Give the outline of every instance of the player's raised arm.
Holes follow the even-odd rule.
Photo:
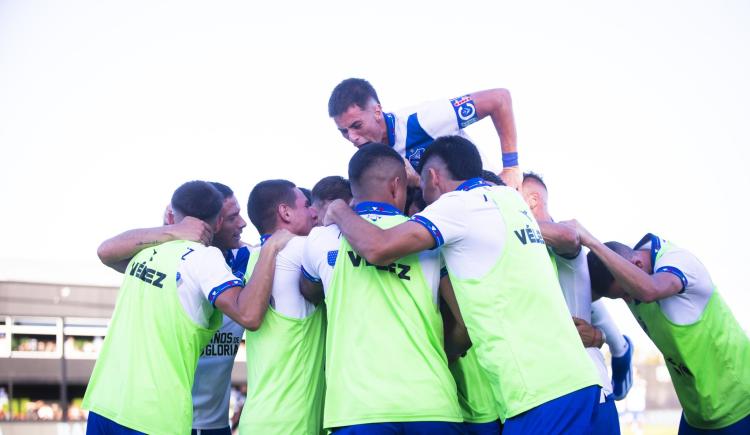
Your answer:
[[[244,288],[238,286],[232,287],[215,296],[213,302],[216,307],[235,321],[251,331],[257,330],[261,324],[268,308],[276,266],[276,256],[294,235],[287,230],[283,229],[275,232],[262,247],[259,257],[252,274]]]
[[[622,256],[590,234],[578,221],[569,221],[577,230],[582,244],[590,249],[601,261],[611,273],[627,294],[642,302],[653,302],[679,293],[685,286],[680,278],[671,273],[662,272],[651,275],[643,271],[637,263],[641,260],[635,257],[627,258]]]
[[[500,175],[505,184],[517,190],[521,189],[522,175],[518,163],[517,137],[510,93],[507,89],[497,88],[470,93],[475,105],[479,119],[489,116],[492,120],[500,141],[503,160],[503,169]]]
[[[107,240],[102,243],[97,250],[97,254],[103,264],[123,274],[130,259],[143,249],[174,240],[186,240],[195,241],[207,245],[212,241],[213,233],[210,225],[199,219],[187,216],[178,223],[171,222],[167,225],[151,228],[129,230]]]

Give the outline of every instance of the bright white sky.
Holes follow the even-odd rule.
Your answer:
[[[748,216],[750,120],[750,5],[747,1],[513,2],[426,2],[380,1],[364,6],[357,2],[256,2],[50,1],[0,0],[0,193],[2,198],[0,260],[0,279],[117,284],[120,278],[99,264],[94,251],[102,240],[129,228],[158,225],[172,191],[189,178],[221,181],[233,187],[243,207],[252,185],[266,178],[286,178],[308,188],[325,175],[346,175],[346,165],[354,150],[338,133],[325,110],[329,93],[340,80],[352,76],[368,78],[376,88],[386,110],[493,87],[507,87],[513,94],[522,168],[543,173],[550,188],[552,214],[556,219],[578,218],[602,239],[633,243],[650,230],[698,254],[745,327],[750,327],[750,298],[745,274],[750,233],[735,228],[730,219]],[[476,142],[499,158],[499,145],[489,122],[481,122],[468,130]],[[627,331],[636,335],[637,327],[620,302],[610,304]],[[244,239],[254,243],[258,234],[248,226]]]

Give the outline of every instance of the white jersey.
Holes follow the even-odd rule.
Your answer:
[[[591,292],[591,284],[586,256],[583,252],[579,252],[577,256],[570,260],[553,252],[553,258],[556,263],[558,272],[558,279],[571,315],[591,323],[591,307],[592,303]],[[612,394],[612,385],[608,373],[603,355],[599,348],[589,347],[586,350],[593,362],[599,374],[604,396]]]
[[[384,114],[388,139],[394,150],[406,158],[414,168],[418,168],[423,154],[432,142],[439,137],[449,135],[457,135],[469,138],[462,129],[479,120],[474,102],[468,94],[457,98],[427,102],[414,107]],[[497,167],[497,164],[491,164],[487,167]],[[493,162],[486,162],[483,155],[485,165]]]
[[[224,314],[222,327],[215,333],[210,342],[202,351],[198,361],[192,393],[193,403],[193,428],[202,430],[213,429],[220,429],[229,426],[229,405],[231,386],[231,374],[235,358],[244,333],[244,328]],[[246,273],[250,252],[247,246],[227,253],[225,259],[227,264],[238,279],[243,279]]]
[[[302,260],[306,237],[296,236],[290,240],[277,256],[275,273],[271,297],[271,305],[275,311],[285,316],[295,318],[305,318],[314,312],[315,306],[304,298],[299,289],[299,281],[301,277]]]
[[[705,266],[691,253],[670,243],[670,248],[663,253],[657,261],[656,257],[666,241],[652,234],[647,234],[633,249],[646,249],[650,251],[654,273],[670,273],[678,277],[683,282],[683,288],[678,294],[656,301],[664,315],[672,322],[679,325],[686,325],[691,324],[699,320],[714,290],[714,284]]]
[[[433,236],[437,247],[445,245],[441,252],[451,273],[461,279],[482,278],[495,266],[503,252],[505,244],[505,222],[497,206],[484,193],[491,189],[510,189],[502,186],[489,186],[480,179],[473,179],[462,184],[456,191],[444,193],[440,198],[421,212],[414,215],[412,220],[425,226]],[[487,231],[475,231],[478,227]],[[472,246],[469,251],[465,246]]]
[[[302,270],[305,277],[314,282],[318,282],[323,284],[324,291],[328,289],[332,278],[334,266],[338,255],[342,236],[338,226],[331,225],[326,227],[317,227],[313,229],[307,238],[302,261]],[[433,303],[438,304],[438,290],[441,273],[441,258],[437,250],[419,252],[419,259],[425,281],[433,291]],[[362,217],[374,222],[384,215],[402,214],[401,211],[390,205],[381,203],[365,202],[358,205],[356,210]]]
[[[177,274],[177,291],[178,297],[189,318],[198,325],[205,328],[209,325],[209,320],[215,309],[213,304],[216,298],[227,289],[238,286],[243,286],[243,282],[234,275],[219,250],[214,247],[197,246],[190,249],[183,257],[183,261],[179,264]]]

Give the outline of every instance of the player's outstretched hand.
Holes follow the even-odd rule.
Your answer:
[[[584,320],[573,316],[573,322],[577,329],[583,343],[584,347],[595,347],[600,348],[604,344],[604,340],[602,332]]]
[[[522,186],[523,178],[523,174],[518,166],[514,166],[510,167],[507,167],[502,170],[499,176],[506,185],[513,188],[518,191],[520,191]]]
[[[349,208],[349,205],[341,199],[336,199],[330,203],[326,211],[326,213],[323,219],[323,225],[328,226],[336,223],[335,220],[335,216],[338,210],[340,210],[343,208]]]
[[[282,250],[286,245],[295,235],[286,229],[280,229],[275,231],[265,244],[266,246],[271,244],[270,248],[275,249],[278,251]]]
[[[212,228],[205,222],[197,218],[188,216],[183,219],[178,223],[169,226],[169,231],[172,235],[174,240],[186,240],[198,242],[207,246],[211,243],[213,236]]]
[[[573,219],[571,220],[563,221],[559,223],[561,223],[575,228],[579,235],[580,240],[581,244],[590,248],[594,244],[599,241],[584,227],[577,220]]]

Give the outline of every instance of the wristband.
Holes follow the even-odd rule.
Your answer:
[[[503,167],[508,167],[517,166],[519,165],[518,160],[518,153],[516,152],[511,152],[507,153],[502,153],[502,157]]]

